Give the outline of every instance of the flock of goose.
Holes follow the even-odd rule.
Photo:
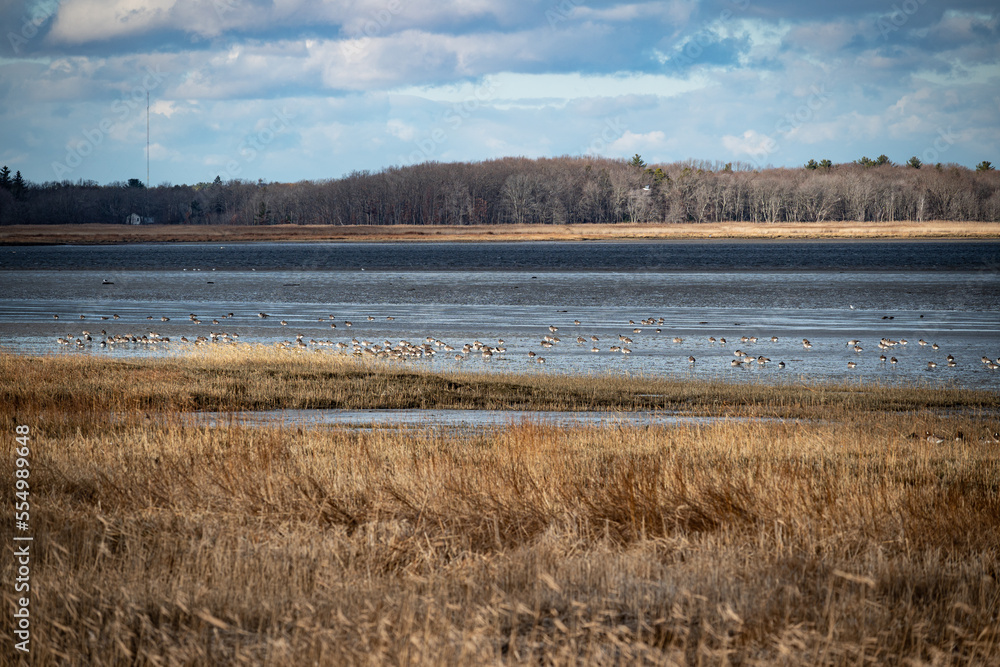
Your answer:
[[[353,339],[349,342],[309,338],[300,333],[293,338],[275,343],[281,349],[308,349],[335,348],[339,352],[393,359],[429,358],[444,352],[458,361],[479,357],[485,360],[504,358],[507,348],[503,339],[488,343],[477,340],[461,343],[450,343],[434,336],[426,336],[422,342]],[[629,319],[627,333],[617,332],[608,345],[596,334],[584,334],[580,319],[572,320],[576,348],[590,346],[590,352],[596,354],[603,352],[628,356],[644,345],[667,343],[683,345],[686,338],[663,333],[664,317],[650,317],[637,322]],[[141,334],[124,333],[110,334],[102,328],[98,334],[84,329],[79,335],[69,334],[56,338],[60,345],[84,350],[95,346],[111,349],[124,347],[157,349],[171,343],[171,338],[151,330]],[[763,368],[772,363],[766,351],[753,349],[759,344],[788,351],[786,346],[777,348],[778,336],[768,336],[762,341],[755,335],[743,335],[731,342],[737,346],[728,365],[734,368]],[[549,325],[537,342],[540,351],[527,350],[527,359],[534,363],[545,364],[544,351],[567,346],[557,334],[560,327],[569,328],[561,323]],[[234,344],[239,342],[240,334],[213,330],[206,334],[180,337],[173,342],[198,346],[213,344]],[[894,366],[901,361],[895,356],[910,343],[905,339],[882,338],[877,342],[879,366]],[[845,342],[849,351],[848,370],[857,369],[864,358],[864,345],[858,338]],[[952,353],[946,356],[920,362],[930,371],[940,366],[955,367],[960,363]],[[802,337],[801,342],[804,354],[821,354],[831,359],[831,350],[813,350],[813,343]],[[712,348],[727,348],[731,343],[724,337],[709,336],[705,342]],[[234,322],[236,315],[231,312],[210,318],[212,325]],[[981,363],[992,371],[1000,368],[1000,360],[982,356]],[[333,314],[316,320],[335,330],[339,326]],[[940,345],[920,339],[917,346],[936,352],[940,350]],[[171,322],[171,316],[149,316],[146,321]],[[203,319],[192,312],[187,318],[192,325],[200,325]],[[101,321],[118,321],[120,315],[100,316]],[[341,318],[340,327],[351,328],[354,322]],[[266,311],[256,314],[261,321],[272,317]],[[693,368],[698,360],[692,355],[685,358]],[[281,327],[290,326],[287,319],[279,319]],[[778,370],[786,367],[786,361],[777,361]],[[366,315],[368,323],[378,320],[374,315]],[[396,319],[392,316],[384,316],[387,323]],[[79,318],[85,321],[88,316],[81,314]]]

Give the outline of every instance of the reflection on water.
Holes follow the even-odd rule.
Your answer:
[[[624,373],[777,382],[806,379],[925,382],[997,390],[1000,376],[980,360],[1000,358],[1000,281],[996,270],[883,271],[828,269],[858,263],[853,252],[882,257],[901,244],[815,244],[828,250],[806,270],[769,273],[723,270],[708,271],[512,270],[256,270],[121,270],[103,265],[93,269],[0,271],[0,345],[19,353],[76,352],[84,329],[94,339],[78,349],[95,354],[156,354],[185,348],[180,339],[220,333],[238,334],[242,342],[271,344],[283,342],[331,354],[340,349],[397,347],[404,340],[436,351],[413,362],[434,368],[546,372]],[[426,246],[339,244],[338,254],[357,248],[368,259],[379,249],[412,265]],[[545,244],[563,265],[594,263],[594,248],[587,244]],[[994,260],[997,244],[935,244],[947,247],[937,255],[971,254],[981,269]],[[116,335],[149,336],[150,331],[171,339],[169,344],[128,343],[101,349],[99,340]],[[746,255],[761,256],[759,245],[802,262],[804,244],[747,244]],[[130,245],[133,263],[159,263],[158,253],[199,246],[154,246],[151,252]],[[673,244],[683,246],[682,261],[705,261],[720,248],[709,244]],[[94,261],[92,249],[60,248],[69,265]],[[436,244],[483,263],[480,244]],[[664,255],[663,244],[610,244],[631,248],[636,256]],[[732,367],[736,349],[772,362]],[[461,350],[477,341],[498,350],[484,359],[479,349]],[[879,350],[882,338],[909,342]],[[275,244],[259,244],[251,252],[262,255]],[[862,341],[860,353],[846,344],[852,338]],[[910,244],[930,256],[932,245]],[[729,267],[735,260],[727,254],[718,265]],[[908,246],[906,261],[920,262]],[[56,343],[72,335],[70,346]],[[509,262],[499,253],[495,265]],[[288,248],[277,253],[287,262]]]
[[[706,424],[724,421],[773,421],[769,418],[696,417],[649,411],[623,412],[522,411],[516,410],[458,410],[436,409],[405,409],[401,410],[282,410],[230,413],[204,412],[187,414],[196,422],[213,426],[232,423],[253,426],[316,426],[333,425],[365,427],[471,428],[478,429],[485,427],[500,428],[527,423],[561,427],[656,426],[687,424]]]
[[[648,272],[675,271],[880,271],[888,269],[902,271],[955,270],[996,272],[1000,266],[1000,243],[979,241],[961,242],[918,241],[914,242],[777,242],[720,241],[712,242],[598,242],[576,243],[557,242],[439,243],[325,243],[145,244],[98,246],[47,246],[0,248],[0,270],[14,269],[23,270],[154,270],[361,271],[520,271],[591,272],[614,271]]]

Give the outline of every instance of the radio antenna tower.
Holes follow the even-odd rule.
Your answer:
[[[150,136],[149,113],[149,92],[147,91],[147,148],[146,152],[147,162],[147,192],[149,187],[150,182],[149,173],[150,175],[149,162],[149,140]]]

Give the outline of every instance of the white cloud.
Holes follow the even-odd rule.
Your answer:
[[[768,155],[776,150],[777,142],[770,136],[751,129],[738,136],[730,135],[724,135],[721,139],[723,146],[732,153],[738,155],[756,156]]]
[[[177,0],[65,0],[58,10],[48,38],[58,43],[77,44],[139,34],[170,24],[170,14]]]
[[[642,74],[626,73],[615,75],[603,75],[576,73],[558,74],[527,74],[511,72],[500,72],[476,82],[463,82],[456,85],[440,86],[411,86],[392,90],[391,94],[408,95],[441,102],[459,103],[472,99],[506,102],[518,100],[558,100],[560,105],[565,105],[568,101],[598,97],[645,96],[671,97],[702,88],[709,84],[705,78],[697,77],[686,80],[658,74]]]
[[[158,100],[150,104],[150,113],[165,116],[166,118],[170,118],[180,110],[180,109],[176,101]]]
[[[620,138],[612,142],[608,147],[608,153],[614,155],[625,155],[645,152],[650,153],[663,148],[666,140],[665,132],[657,130],[645,133],[636,133],[626,130]]]
[[[411,141],[416,137],[417,131],[414,126],[394,117],[386,123],[386,131],[390,134],[404,141]]]

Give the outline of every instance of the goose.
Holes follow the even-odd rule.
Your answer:
[[[694,364],[696,361],[695,357],[694,356],[690,356],[688,357],[688,361],[690,364]]]
[[[771,339],[770,337],[771,342],[778,342],[779,340],[780,339],[776,336],[771,336]]]
[[[928,443],[933,444],[940,444],[944,442],[944,438],[929,431],[925,431],[925,438]]]
[[[785,368],[785,362],[781,361],[778,364],[778,368],[781,369]]]
[[[852,369],[856,368],[857,365],[856,362],[850,361],[852,362],[848,362],[847,367],[848,369]]]
[[[890,362],[891,364],[895,364],[899,362],[898,361],[897,358],[893,356],[893,357],[890,358]]]
[[[928,369],[932,369],[936,367],[938,365],[933,361],[928,361],[927,364]]]

